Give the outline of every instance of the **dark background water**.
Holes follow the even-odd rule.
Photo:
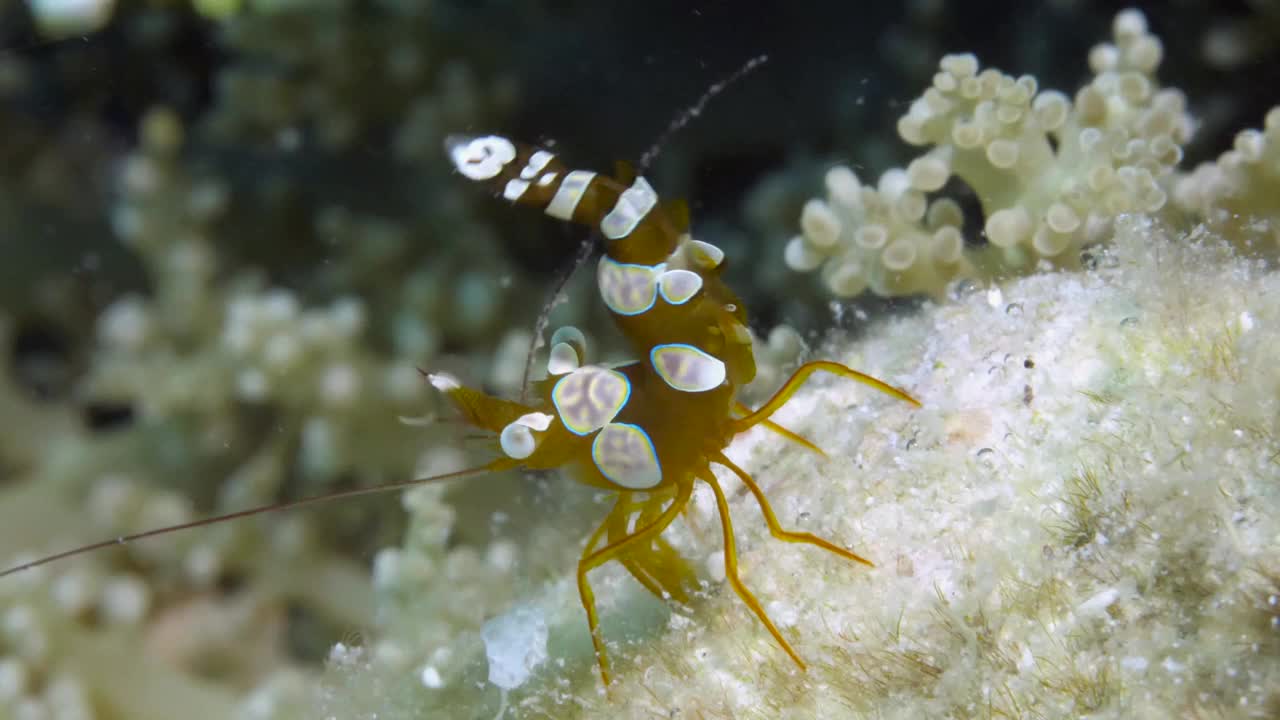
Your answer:
[[[0,305],[33,322],[39,336],[82,331],[96,309],[122,292],[148,286],[141,269],[108,230],[120,160],[136,145],[140,118],[151,108],[167,106],[186,122],[183,167],[218,178],[233,196],[234,210],[218,229],[225,267],[258,266],[274,281],[321,299],[343,290],[372,296],[402,280],[394,271],[353,279],[343,274],[351,259],[333,252],[322,228],[326,208],[368,215],[405,229],[414,248],[385,263],[401,269],[472,248],[449,248],[458,217],[482,220],[495,237],[492,247],[532,291],[546,287],[571,256],[578,239],[564,229],[491,204],[452,182],[437,146],[445,131],[496,132],[556,146],[574,164],[606,170],[616,159],[635,161],[686,107],[751,57],[768,54],[769,62],[713,100],[702,114],[668,141],[651,174],[662,193],[689,199],[697,228],[730,247],[743,264],[778,264],[778,235],[793,231],[800,204],[820,190],[822,167],[842,161],[870,177],[919,153],[896,139],[895,121],[927,85],[941,54],[974,51],[984,65],[1037,76],[1041,87],[1071,92],[1089,77],[1086,56],[1091,45],[1108,39],[1113,15],[1128,4],[1089,2],[685,2],[316,0],[312,2],[244,2],[241,16],[210,20],[187,4],[121,0],[103,29],[57,40],[40,36],[26,3],[8,2],[0,14]],[[1258,125],[1280,86],[1280,5],[1266,0],[1222,2],[1137,3],[1166,47],[1161,82],[1184,89],[1201,127],[1187,151],[1187,166],[1216,156],[1240,128]],[[798,309],[822,299],[795,282],[735,276],[761,328],[797,319]],[[752,221],[752,190],[778,172],[789,172],[782,216]],[[424,104],[430,109],[420,148],[406,155],[396,140]],[[83,311],[52,319],[42,295],[82,294]],[[451,334],[446,344],[457,351],[493,345],[494,333],[483,329],[470,337]],[[453,85],[487,89],[475,109],[444,98]],[[412,81],[397,81],[390,67],[409,54],[424,68]],[[1235,56],[1211,60],[1205,48],[1224,36]],[[341,142],[325,140],[330,135],[349,121]],[[788,309],[774,304],[782,293],[795,300]],[[537,292],[515,304],[538,305]]]

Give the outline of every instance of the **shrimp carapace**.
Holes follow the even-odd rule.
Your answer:
[[[783,529],[758,483],[723,454],[736,435],[764,423],[806,448],[817,449],[801,437],[768,421],[812,373],[822,371],[853,379],[918,406],[908,393],[838,363],[820,360],[803,365],[762,408],[752,411],[737,401],[738,391],[756,375],[744,304],[723,281],[724,253],[713,245],[691,238],[679,205],[664,206],[644,177],[611,177],[584,170],[571,170],[551,151],[524,146],[500,136],[449,137],[445,147],[459,173],[487,185],[506,200],[539,209],[553,218],[593,226],[605,240],[596,275],[599,294],[638,360],[619,367],[588,364],[581,332],[563,327],[552,339],[546,379],[535,384],[534,404],[516,405],[467,389],[451,377],[436,375],[432,379],[472,423],[498,434],[501,452],[529,468],[568,467],[580,482],[615,492],[618,498],[608,516],[587,541],[578,565],[577,581],[602,677],[607,685],[611,674],[587,573],[611,560],[618,560],[649,592],[680,599],[689,583],[690,567],[660,535],[688,505],[696,481],[707,482],[715,495],[723,532],[726,575],[732,587],[797,665],[805,665],[740,578],[727,499],[710,466],[717,463],[740,478],[758,503],[771,533],[781,540],[814,545],[866,566],[871,562],[817,535]]]

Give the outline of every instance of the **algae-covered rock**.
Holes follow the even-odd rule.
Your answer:
[[[616,643],[617,683],[602,693],[582,645],[572,645],[506,699],[507,717],[629,717],[723,715],[737,717],[971,717],[984,715],[1115,718],[1192,716],[1265,717],[1280,708],[1279,569],[1273,553],[1280,526],[1280,379],[1272,354],[1280,342],[1280,279],[1203,228],[1178,236],[1145,216],[1125,216],[1119,221],[1111,249],[1086,271],[1050,273],[1013,281],[900,319],[880,321],[859,340],[833,341],[821,352],[910,389],[925,405],[914,411],[835,380],[813,381],[787,408],[780,421],[811,438],[832,456],[825,461],[767,434],[744,438],[730,452],[764,484],[784,525],[821,533],[875,560],[874,570],[770,538],[747,493],[731,493],[744,578],[810,665],[801,673],[715,573],[719,551],[713,502],[701,497],[676,543],[691,558],[709,558],[704,597],[660,623],[631,623],[636,640]],[[440,717],[485,717],[499,707],[499,691],[483,681],[483,662],[471,660],[474,669],[445,689],[406,682],[399,690],[422,698],[400,707],[437,707]],[[642,587],[612,578],[602,593],[616,628],[645,615]],[[574,605],[567,576],[539,595]],[[551,645],[582,632],[573,622],[552,622]],[[447,691],[450,705],[433,705]]]

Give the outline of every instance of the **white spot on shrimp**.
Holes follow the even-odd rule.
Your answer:
[[[571,220],[577,206],[590,183],[594,180],[596,173],[590,171],[574,170],[567,174],[550,202],[546,207],[545,214],[558,219],[567,221]]]
[[[612,209],[600,222],[601,230],[605,237],[611,240],[617,240],[629,235],[657,203],[657,195],[647,181],[642,177],[637,177],[631,187],[621,193]]]
[[[528,458],[536,449],[536,442],[531,430],[526,426],[513,421],[503,429],[500,435],[500,444],[503,451],[510,458],[520,460]]]
[[[505,199],[511,202],[516,202],[522,196],[529,186],[529,181],[517,178],[513,178],[506,183],[503,194]]]
[[[524,180],[531,180],[538,175],[555,156],[553,154],[543,150],[536,150],[530,157],[525,167],[521,171],[520,178]]]
[[[600,472],[610,481],[626,489],[641,490],[657,486],[662,481],[662,474],[655,448],[647,433],[635,424],[613,422],[604,426],[596,436],[592,445],[592,458]]]
[[[714,389],[722,384],[726,377],[726,368],[723,361],[695,347],[685,344],[668,344],[654,346],[650,353],[651,365],[661,378],[672,388],[684,392],[698,393]]]
[[[688,301],[702,288],[703,280],[696,272],[680,269],[665,271],[658,279],[658,286],[659,292],[665,301],[673,305],[679,305]]]
[[[457,378],[447,373],[434,373],[427,375],[430,382],[439,392],[449,392],[460,388],[461,384]]]
[[[516,155],[516,148],[510,140],[496,135],[478,137],[460,136],[453,135],[446,138],[445,146],[457,170],[466,177],[472,180],[487,180],[496,177],[501,171]]]

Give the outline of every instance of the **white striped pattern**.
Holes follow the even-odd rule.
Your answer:
[[[538,175],[547,164],[554,158],[554,154],[541,150],[536,150],[530,157],[526,165],[521,171],[520,178],[524,180],[531,180]]]
[[[550,216],[561,220],[570,221],[577,206],[591,181],[595,178],[596,173],[590,171],[574,170],[566,175],[546,209],[545,213]]]
[[[618,240],[630,234],[634,229],[655,206],[657,202],[657,195],[644,177],[637,177],[631,187],[621,193],[615,205],[600,223],[601,230],[605,237],[611,240]]]
[[[522,196],[529,186],[530,183],[526,180],[514,178],[507,182],[504,188],[504,198],[509,201],[515,202]]]

